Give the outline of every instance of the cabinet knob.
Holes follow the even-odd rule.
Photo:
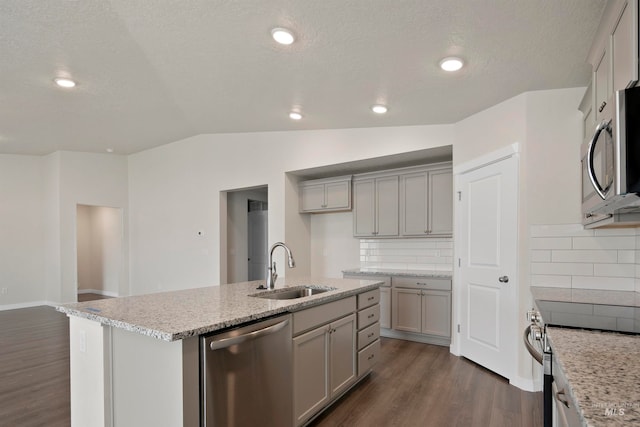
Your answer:
[[[509,277],[507,276],[502,276],[498,278],[499,282],[504,283],[508,283],[509,281]]]

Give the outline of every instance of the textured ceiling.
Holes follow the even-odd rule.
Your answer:
[[[132,153],[202,133],[216,133],[387,126],[452,123],[525,91],[582,86],[589,82],[590,67],[584,62],[605,4],[604,0],[327,0],[1,0],[0,13],[0,153],[45,154],[60,150]],[[440,58],[453,54],[462,56],[469,64],[457,74],[446,74],[437,67]],[[292,46],[277,46],[270,37],[270,29],[276,26],[289,27],[299,38]],[[52,78],[67,75],[80,83],[74,90],[63,90],[53,86]],[[373,115],[368,108],[375,102],[387,103],[390,111],[384,116]],[[293,123],[286,114],[297,105],[305,118]]]

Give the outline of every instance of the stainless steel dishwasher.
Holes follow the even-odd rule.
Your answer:
[[[292,336],[291,315],[287,314],[229,330],[202,336],[200,340],[201,380],[201,425],[205,427],[288,426],[293,425],[292,356]]]

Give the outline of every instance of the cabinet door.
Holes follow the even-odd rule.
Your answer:
[[[350,191],[351,181],[344,181],[340,182],[330,183],[325,184],[325,209],[336,209],[343,208],[348,209],[350,206]]]
[[[613,71],[613,77],[612,82],[614,91],[625,89],[629,84],[638,80],[638,34],[636,33],[637,25],[636,1],[626,1],[623,5],[620,17],[612,33],[611,39]]]
[[[610,67],[610,53],[608,49],[603,52],[600,60],[597,64],[594,70],[594,83],[593,87],[595,92],[594,96],[596,104],[595,103],[596,113],[596,121],[599,122],[604,118],[601,115],[602,110],[608,101],[611,93],[612,93],[609,81],[610,73],[609,71]]]
[[[330,388],[332,397],[340,393],[350,386],[355,381],[357,372],[356,361],[356,319],[354,313],[348,316],[335,322],[331,323],[330,338]]]
[[[450,292],[424,290],[422,293],[422,333],[427,334],[440,336],[449,338],[451,335],[451,301]]]
[[[451,170],[441,170],[437,171],[429,172],[429,197],[428,202],[429,222],[428,229],[429,235],[451,235],[453,231],[453,178]]]
[[[399,216],[399,176],[389,176],[391,177],[378,178],[375,180],[376,190],[376,236],[397,236],[399,233],[399,226],[398,222]]]
[[[329,326],[325,325],[297,337],[293,338],[294,376],[294,402],[295,424],[299,425],[323,407],[330,400],[330,391],[328,382],[329,374]]]
[[[375,179],[365,179],[367,180],[354,181],[353,185],[354,189],[354,236],[374,236],[375,230]]]
[[[381,287],[380,290],[380,327],[382,328],[391,329],[391,295],[390,288],[386,287]]]
[[[326,187],[322,184],[318,184],[316,185],[309,185],[302,187],[301,204],[300,211],[314,211],[323,209],[325,206],[324,193]]]
[[[393,303],[392,314],[392,325],[393,329],[403,331],[421,333],[421,314],[422,308],[420,290],[397,288],[392,289],[392,290],[392,299]]]
[[[427,235],[428,231],[427,211],[428,177],[427,172],[419,172],[401,176],[400,187],[401,234],[405,236],[422,236]]]

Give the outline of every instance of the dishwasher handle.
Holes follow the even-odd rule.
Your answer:
[[[275,333],[283,329],[289,323],[289,319],[270,326],[247,333],[242,335],[211,341],[210,346],[210,350],[218,350],[242,343]]]

